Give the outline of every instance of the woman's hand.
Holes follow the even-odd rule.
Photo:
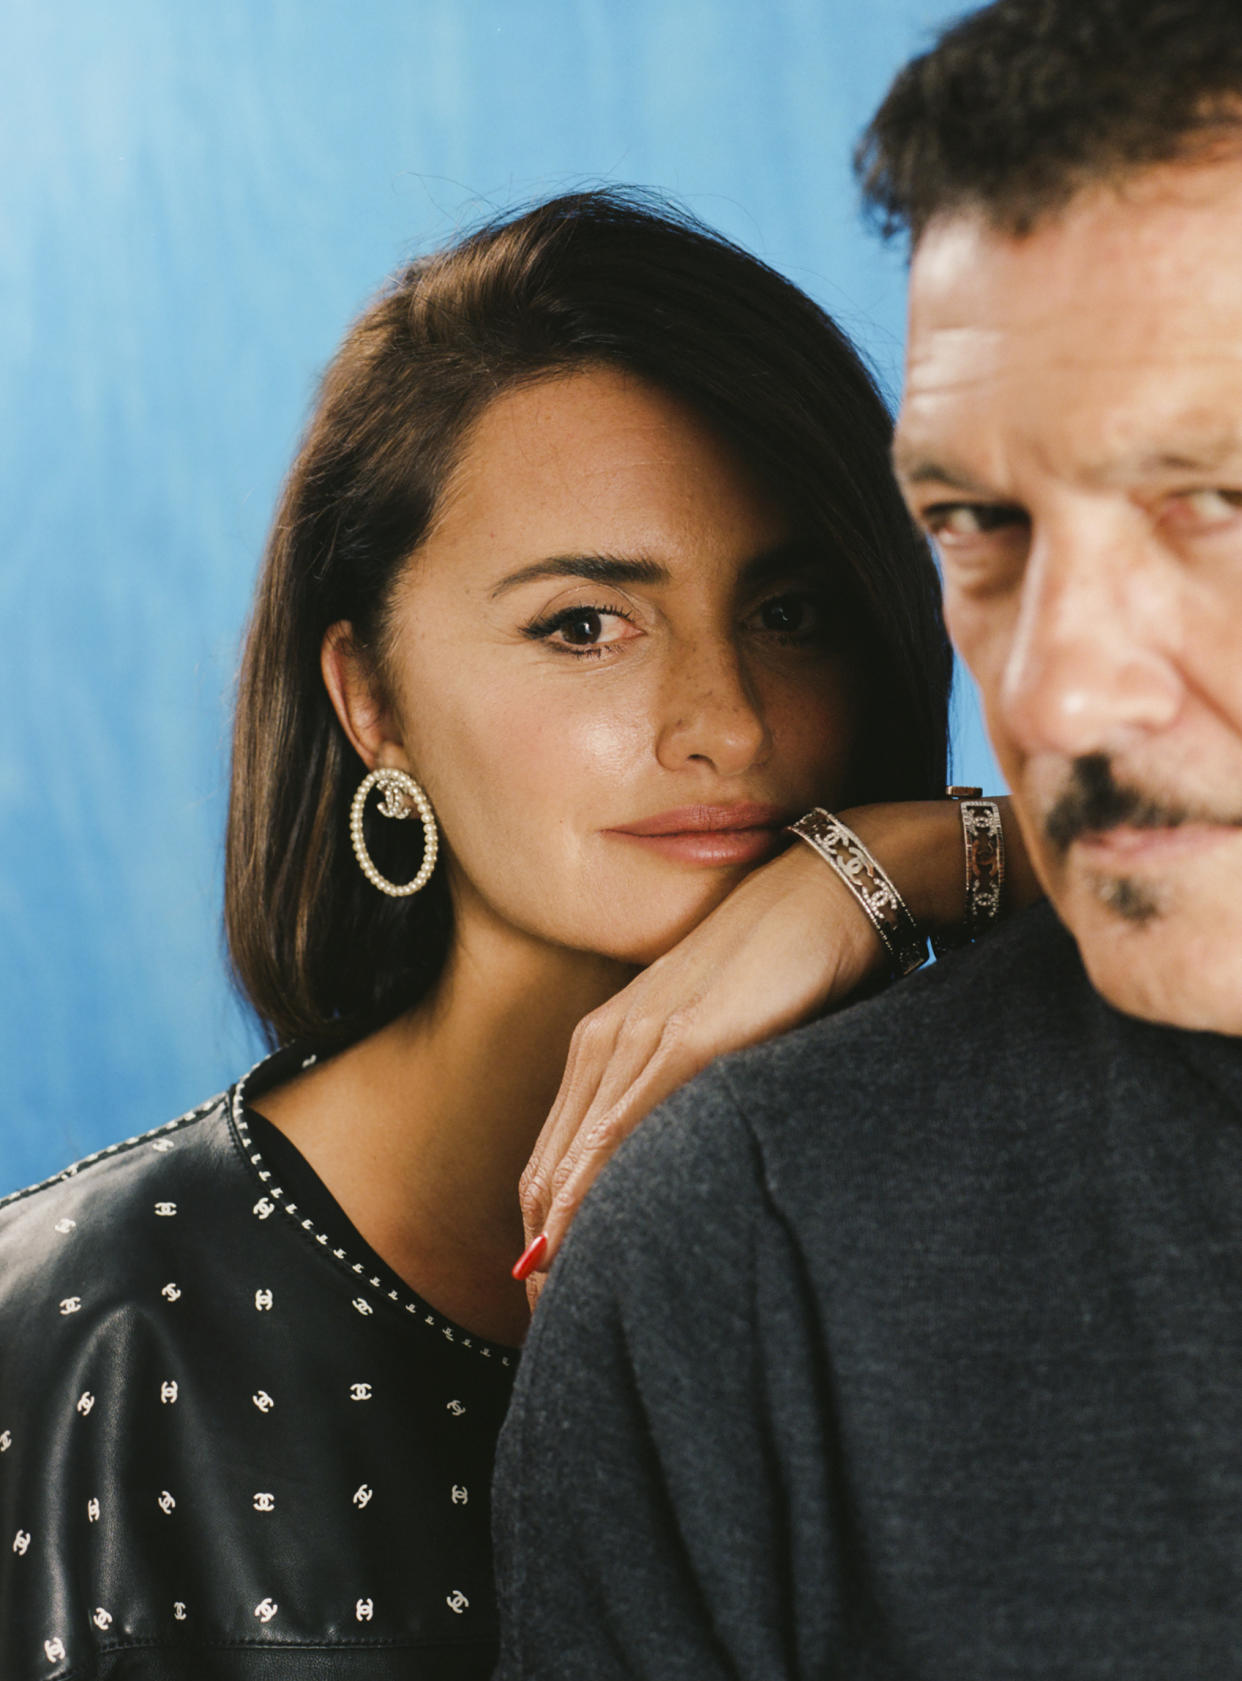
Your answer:
[[[846,1000],[863,982],[884,972],[886,958],[878,936],[852,894],[812,848],[796,841],[784,854],[751,873],[702,923],[607,1003],[584,1018],[575,1030],[560,1090],[522,1178],[521,1199],[527,1241],[547,1235],[526,1286],[533,1306],[547,1270],[586,1192],[605,1163],[645,1114],[719,1055],[776,1035]],[[964,858],[960,816],[954,802],[933,801],[862,807],[839,814],[861,837],[896,883],[919,925],[928,931],[960,925],[964,910]],[[1007,906],[1028,903],[1038,894],[1016,826],[1001,801],[1007,852]]]

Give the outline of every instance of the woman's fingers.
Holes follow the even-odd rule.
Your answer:
[[[575,1031],[561,1087],[522,1177],[520,1195],[527,1244],[533,1241],[548,1226],[560,1168],[576,1137],[593,1126],[601,1114],[639,1079],[659,1036],[659,1024],[635,1021],[627,990],[585,1019]]]
[[[665,1054],[655,1053],[638,1076],[627,1081],[622,1099],[610,1106],[603,1102],[589,1109],[575,1130],[570,1130],[568,1146],[557,1156],[553,1145],[545,1189],[539,1205],[539,1246],[525,1281],[529,1303],[533,1312],[551,1263],[592,1184],[623,1141],[656,1106],[710,1062],[710,1054],[694,1055],[688,1044],[677,1048],[681,1054],[669,1054],[665,1039]],[[572,1129],[572,1117],[567,1116],[564,1124]]]
[[[645,998],[636,1000],[623,993],[603,1008],[568,1065],[563,1086],[523,1177],[522,1206],[527,1245],[543,1235],[547,1241],[530,1263],[538,1273],[549,1267],[588,1189],[617,1148],[646,1115],[676,1089],[699,1073],[720,1050],[742,1042],[739,1031],[726,1033],[724,1044],[705,1038],[701,1030],[703,1007],[699,1001],[664,1013],[652,1013]]]
[[[559,1163],[553,1177],[551,1205],[543,1229],[549,1241],[540,1263],[543,1270],[551,1263],[588,1190],[617,1149],[646,1116],[676,1089],[690,1080],[711,1060],[710,1055],[696,1056],[689,1046],[679,1046],[674,1054],[657,1055],[628,1087],[622,1099],[595,1116],[589,1115]]]

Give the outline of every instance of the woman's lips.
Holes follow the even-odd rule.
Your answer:
[[[755,863],[773,855],[785,844],[784,828],[793,818],[777,807],[752,804],[727,807],[700,806],[679,808],[636,823],[606,831],[658,855],[680,862],[717,866]]]

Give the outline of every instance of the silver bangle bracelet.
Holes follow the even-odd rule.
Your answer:
[[[963,831],[967,876],[965,924],[968,938],[974,940],[987,931],[999,917],[1005,869],[1004,838],[999,807],[994,799],[972,798],[959,801]]]
[[[988,931],[998,919],[1005,871],[1004,836],[999,807],[995,799],[983,797],[981,788],[952,785],[945,789],[946,797],[957,802],[962,829],[965,867],[964,919],[958,933],[933,937],[933,946],[938,953],[972,942]]]
[[[928,961],[928,945],[896,887],[857,835],[834,814],[817,807],[790,826],[790,832],[807,842],[825,860],[853,895],[874,927],[897,974],[904,977]]]

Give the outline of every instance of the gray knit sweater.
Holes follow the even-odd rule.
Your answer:
[[[1157,1028],[1117,1015],[1090,990],[1070,939],[1042,908],[984,945],[833,1019],[717,1064],[640,1128],[588,1200],[536,1317],[501,1446],[496,1511],[507,1681],[834,1677],[953,1681],[1242,1678],[1242,1041]]]

